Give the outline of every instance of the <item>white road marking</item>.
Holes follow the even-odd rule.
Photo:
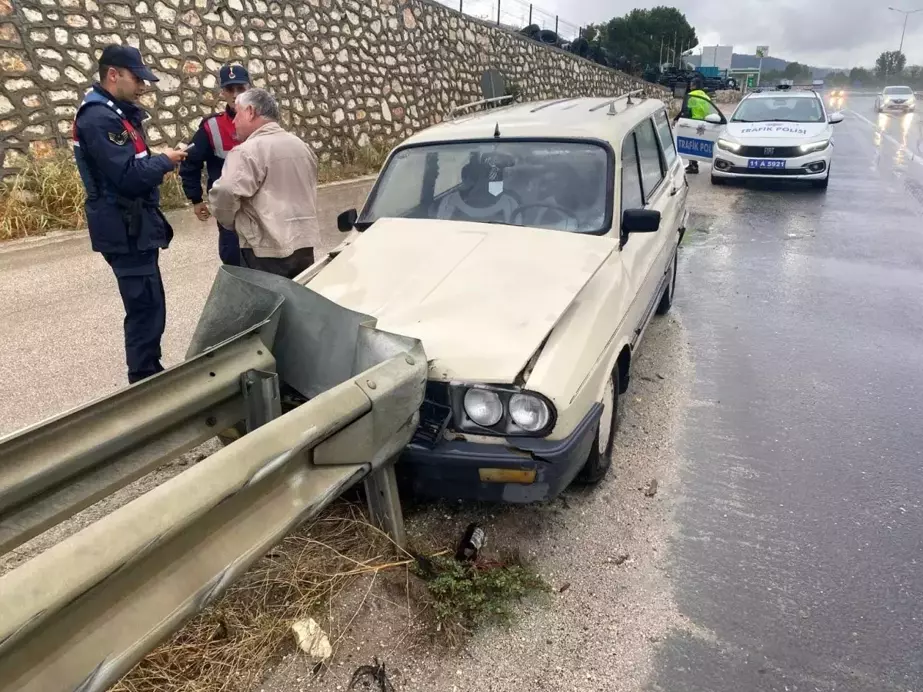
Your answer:
[[[851,114],[855,116],[869,125],[885,139],[893,144],[909,156],[909,160],[923,166],[923,159],[917,157],[911,149],[889,134],[883,131],[879,125],[857,112],[851,109],[845,109]]]

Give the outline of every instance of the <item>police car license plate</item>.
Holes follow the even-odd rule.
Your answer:
[[[748,168],[753,169],[785,169],[785,160],[754,159],[750,159],[748,162]]]

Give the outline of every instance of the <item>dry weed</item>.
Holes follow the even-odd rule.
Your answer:
[[[249,689],[261,679],[268,666],[294,645],[290,626],[295,621],[311,615],[320,622],[327,603],[360,576],[410,564],[411,559],[393,561],[388,559],[396,549],[384,533],[368,523],[356,505],[341,501],[332,506],[318,518],[286,538],[239,581],[212,607],[197,616],[169,641],[148,655],[113,688],[117,692],[218,692]]]

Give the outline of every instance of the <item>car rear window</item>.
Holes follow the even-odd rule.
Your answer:
[[[609,149],[595,142],[538,140],[520,141],[440,142],[409,147],[396,152],[383,170],[358,223],[369,224],[380,218],[395,217],[455,220],[537,227],[581,233],[603,232],[610,224],[612,175]]]

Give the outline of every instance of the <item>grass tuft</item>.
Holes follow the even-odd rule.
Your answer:
[[[432,604],[437,632],[443,635],[449,644],[456,645],[475,629],[488,624],[509,625],[514,613],[513,605],[529,595],[550,590],[549,585],[536,573],[515,556],[501,561],[479,561],[473,564],[459,562],[451,556],[438,556],[417,559],[412,572],[425,581]]]

